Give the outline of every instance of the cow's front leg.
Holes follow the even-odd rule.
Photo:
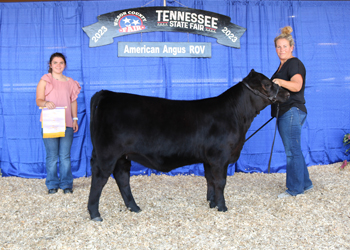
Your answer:
[[[120,158],[117,162],[116,166],[113,173],[115,179],[125,204],[128,209],[133,212],[139,212],[141,211],[140,207],[138,207],[133,197],[130,186],[130,174],[131,162],[128,160],[124,158]]]
[[[102,219],[99,212],[99,202],[102,190],[106,183],[107,183],[109,176],[105,177],[100,175],[95,172],[100,170],[93,170],[92,175],[90,191],[88,203],[88,210],[90,214],[90,218],[94,221],[102,221]]]
[[[209,201],[209,205],[211,209],[212,208],[216,207],[215,198],[215,194],[214,181],[213,176],[211,172],[211,167],[209,164],[205,163],[204,164],[205,176],[207,183],[207,201]]]
[[[220,165],[215,166],[211,166],[213,176],[214,180],[215,194],[215,203],[218,208],[218,211],[223,211],[223,212],[227,211],[227,208],[225,204],[224,192],[225,184],[226,186],[227,170],[228,164],[224,165],[226,166],[218,166]]]

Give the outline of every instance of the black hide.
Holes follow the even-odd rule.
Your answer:
[[[265,76],[252,70],[243,81],[249,85],[251,89],[259,91],[259,96],[241,82],[230,88],[219,96],[200,100],[186,101],[173,100],[122,93],[117,93],[103,90],[95,94],[91,99],[91,116],[90,127],[93,149],[91,161],[92,175],[92,180],[88,206],[91,219],[101,221],[100,214],[98,210],[101,193],[110,175],[113,174],[127,208],[135,213],[141,210],[135,202],[129,185],[131,160],[137,162],[146,167],[160,171],[167,172],[179,167],[196,163],[203,163],[207,182],[207,199],[210,203],[211,208],[217,207],[219,211],[226,211],[224,192],[226,181],[228,164],[236,162],[240,155],[245,139],[246,133],[256,115],[272,102],[267,98],[276,95],[277,102],[285,102],[290,94],[284,89],[280,89]]]

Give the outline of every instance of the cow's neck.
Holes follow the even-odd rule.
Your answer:
[[[242,85],[240,85],[241,87],[242,94],[240,95],[243,99],[238,103],[242,103],[246,104],[242,108],[238,107],[238,109],[240,113],[240,117],[243,117],[244,127],[244,135],[248,130],[255,117],[259,114],[260,114],[260,111],[267,107],[269,103],[261,97],[254,94],[253,92],[246,88]]]

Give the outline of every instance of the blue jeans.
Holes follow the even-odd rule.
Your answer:
[[[292,107],[291,109],[278,118],[278,129],[284,145],[285,151],[287,157],[286,176],[286,180],[287,192],[293,196],[304,193],[304,191],[312,188],[312,183],[309,177],[309,174],[301,148],[301,129],[306,119],[307,114],[296,107]]]
[[[65,137],[53,138],[43,138],[44,143],[46,151],[46,169],[47,173],[46,182],[45,182],[48,189],[61,188],[61,189],[72,188],[73,186],[73,177],[71,169],[71,164],[70,155],[71,147],[73,140],[73,128],[67,126],[65,133]],[[59,177],[57,171],[57,167],[58,157],[59,159]]]

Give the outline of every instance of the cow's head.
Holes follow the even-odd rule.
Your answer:
[[[274,83],[268,78],[264,75],[255,71],[252,69],[248,76],[243,79],[243,84],[257,95],[261,96],[263,98],[272,103],[276,102],[281,103],[287,101],[290,95],[288,91],[285,89]]]

